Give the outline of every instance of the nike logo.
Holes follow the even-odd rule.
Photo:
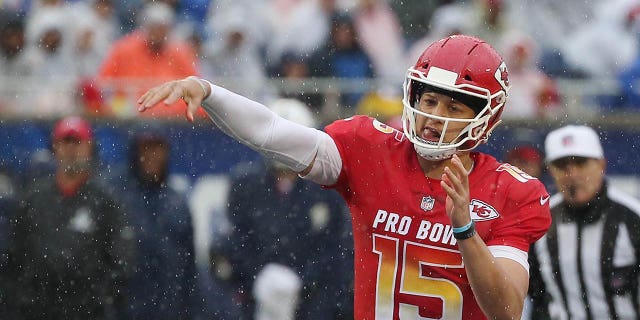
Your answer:
[[[543,206],[547,203],[550,198],[550,195],[548,195],[545,197],[541,196],[540,199],[540,204]]]

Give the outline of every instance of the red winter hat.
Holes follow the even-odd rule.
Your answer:
[[[92,140],[93,136],[92,129],[90,123],[86,120],[80,117],[76,116],[70,116],[64,118],[57,122],[54,128],[52,135],[53,140],[55,141],[70,137],[75,138],[81,141],[88,141]]]

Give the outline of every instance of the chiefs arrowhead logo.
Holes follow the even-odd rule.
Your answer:
[[[508,72],[506,64],[502,62],[496,71],[494,75],[496,79],[504,90],[507,91],[509,87]]]
[[[482,201],[473,198],[469,205],[470,214],[472,220],[478,221],[482,221],[494,219],[499,217],[499,213],[490,205]]]

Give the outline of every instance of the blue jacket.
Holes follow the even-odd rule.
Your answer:
[[[130,175],[119,175],[122,182],[111,182],[112,186],[116,185],[121,190],[116,190],[121,201],[129,222],[133,226],[137,239],[136,268],[129,287],[129,314],[136,319],[190,319],[198,308],[199,292],[197,287],[192,220],[186,197],[165,185],[154,187],[146,186]]]
[[[168,166],[163,171],[162,177],[156,182],[147,182],[141,173],[138,161],[140,154],[137,142],[151,138],[163,141],[168,144],[169,140],[156,126],[148,125],[134,128],[130,146],[128,167],[119,168],[105,177],[121,201],[129,223],[134,228],[137,243],[135,272],[128,287],[129,304],[126,314],[134,319],[192,319],[201,308],[194,251],[194,234],[191,215],[186,196],[167,186]]]
[[[351,285],[353,274],[353,260],[350,222],[346,206],[338,194],[333,191],[324,190],[319,186],[309,181],[297,179],[290,194],[282,195],[276,191],[274,175],[270,171],[259,168],[233,178],[229,199],[229,218],[233,226],[233,231],[224,250],[231,263],[233,270],[233,278],[238,286],[246,293],[244,302],[249,318],[253,307],[251,296],[254,278],[267,263],[274,262],[288,266],[298,273],[303,281],[303,291],[296,318],[305,319],[334,319],[341,316],[348,318],[352,307],[352,298]]]

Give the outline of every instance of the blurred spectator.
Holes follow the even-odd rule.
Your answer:
[[[577,30],[583,29],[593,21],[595,6],[599,3],[610,3],[610,1],[602,1],[566,0],[562,1],[552,0],[527,0],[523,1],[509,1],[508,13],[515,28],[531,36],[540,48],[541,52],[540,66],[545,73],[553,77],[582,77],[583,75],[569,67],[562,52],[565,43],[570,40],[572,34]]]
[[[251,30],[251,26],[245,22],[251,18],[250,14],[239,6],[232,6],[228,8],[215,7],[221,12],[216,14],[217,19],[215,25],[214,34],[206,44],[204,50],[204,58],[201,64],[203,76],[208,76],[215,81],[219,79],[227,81],[230,88],[248,97],[267,100],[272,93],[268,86],[265,67],[255,35]]]
[[[142,11],[139,18],[139,28],[116,42],[103,62],[98,75],[98,79],[104,91],[106,107],[105,113],[121,116],[131,115],[135,113],[135,101],[140,94],[154,85],[167,80],[180,78],[198,73],[195,53],[188,44],[171,39],[171,30],[174,25],[175,15],[171,8],[167,4],[151,2]],[[147,115],[152,117],[182,115],[183,111],[178,105],[174,105],[157,109]]]
[[[71,4],[64,0],[34,0],[33,4],[27,14],[26,29],[27,38],[29,42],[35,42],[38,40],[40,31],[43,27],[43,25],[48,25],[51,19],[50,16],[58,17],[57,25],[64,37],[69,37],[69,34],[73,32],[74,27],[73,12],[71,9]],[[71,46],[68,42],[65,46]]]
[[[281,59],[281,63],[277,74],[281,79],[283,83],[283,87],[279,91],[279,96],[298,100],[304,103],[308,106],[315,112],[322,113],[327,103],[327,99],[322,92],[309,92],[309,86],[304,86],[305,81],[313,75],[311,67],[314,63],[313,58],[308,58],[292,53],[285,53]],[[331,116],[335,114],[340,107],[335,103],[331,111]]]
[[[24,95],[20,110],[20,115],[39,117],[55,117],[77,113],[75,93],[78,83],[78,68],[70,45],[73,41],[72,35],[69,31],[68,23],[71,16],[66,7],[43,7],[31,15],[31,30],[27,29],[27,43],[25,58],[32,68],[31,77],[21,85],[30,88],[39,88]]]
[[[632,62],[638,51],[638,30],[633,30],[629,27],[630,23],[628,14],[630,10],[630,0],[611,0],[598,2],[594,6],[594,12],[591,19],[572,32],[566,39],[561,49],[565,60],[571,69],[576,70],[588,77],[600,80],[613,79],[622,70]]]
[[[531,38],[516,31],[505,36],[501,44],[504,58],[509,68],[509,81],[511,85],[509,96],[510,105],[504,110],[502,115],[504,119],[510,120],[514,119],[523,120],[550,119],[557,119],[563,112],[559,93],[555,81],[540,70],[537,65],[538,49]]]
[[[277,163],[270,163],[266,169],[254,167],[248,170],[244,167],[233,179],[229,197],[229,217],[234,227],[225,251],[233,269],[232,279],[240,291],[246,319],[347,319],[353,317],[350,287],[352,279],[352,258],[347,210],[335,193],[322,191],[318,186],[298,178],[295,172]],[[310,111],[297,100],[283,99],[272,103],[272,110],[287,119],[303,124],[314,126],[315,120]],[[279,316],[267,314],[272,309],[278,309]]]
[[[95,83],[94,78],[111,46],[120,35],[120,27],[112,0],[91,0],[87,2],[74,2],[74,18],[77,23],[74,32],[74,39],[73,49],[80,79],[78,96],[80,104],[84,106],[87,115],[100,115],[104,102],[99,86]]]
[[[68,117],[57,122],[52,133],[52,147],[57,165],[55,174],[38,178],[26,188],[26,193],[20,198],[20,205],[12,220],[7,268],[2,273],[10,313],[6,319],[104,319],[117,317],[116,310],[122,310],[128,303],[123,293],[132,269],[134,241],[134,231],[126,225],[120,206],[94,177],[93,169],[95,148],[92,129],[87,121],[78,117]]]
[[[14,114],[20,111],[21,87],[25,85],[22,82],[30,76],[32,69],[28,62],[24,53],[25,42],[24,17],[3,11],[0,11],[0,17],[2,21],[0,24],[0,114],[5,115]]]
[[[223,34],[226,27],[234,22],[241,20],[248,34],[245,38],[246,41],[251,41],[251,46],[259,47],[262,55],[265,54],[265,42],[270,40],[269,34],[271,29],[269,20],[270,12],[269,5],[275,5],[276,1],[270,0],[216,0],[209,8],[206,23],[206,29],[208,36],[206,40],[214,42],[223,38]],[[252,23],[246,23],[249,19]],[[266,67],[267,62],[263,61]]]
[[[130,159],[128,167],[114,170],[107,178],[108,183],[121,200],[129,222],[136,234],[137,251],[136,255],[137,267],[130,283],[128,313],[135,319],[193,319],[201,308],[201,296],[197,284],[192,223],[190,210],[185,196],[167,185],[170,146],[167,134],[154,127],[152,123],[138,125],[132,129],[133,136],[130,142]]]
[[[79,74],[82,78],[87,78],[95,76],[103,60],[112,44],[120,35],[120,30],[112,0],[92,0],[85,2],[80,2],[74,3],[73,9],[75,22],[73,45],[74,52]]]
[[[414,65],[417,60],[425,48],[432,43],[447,36],[451,35],[464,33],[470,21],[470,11],[469,6],[464,4],[463,1],[448,0],[434,10],[429,23],[430,27],[426,33],[420,38],[412,43],[407,52],[405,59],[408,66]]]
[[[329,37],[331,26],[331,18],[337,13],[336,0],[300,0],[280,1],[276,0],[268,3],[263,13],[266,17],[267,24],[265,27],[268,32],[264,36],[267,65],[271,68],[280,64],[283,54],[288,53],[304,57],[308,57],[323,46]]]
[[[374,74],[370,57],[363,49],[357,40],[355,27],[350,17],[346,15],[335,16],[332,26],[330,37],[328,41],[323,49],[315,53],[308,65],[313,66],[312,75],[319,77],[331,77],[341,79],[369,79],[373,78]],[[356,90],[350,90],[341,94],[341,104],[344,108],[354,110],[364,92]]]
[[[510,19],[512,17],[508,14],[510,2],[502,0],[471,0],[469,7],[470,12],[468,17],[470,20],[467,32],[479,37],[491,45],[497,48],[504,40],[505,35],[517,29]]]
[[[378,79],[385,85],[400,85],[403,81],[406,68],[404,57],[405,48],[402,30],[394,11],[389,6],[388,1],[382,0],[359,0],[357,8],[353,13],[353,23],[355,30],[355,37],[372,62],[373,71]]]

